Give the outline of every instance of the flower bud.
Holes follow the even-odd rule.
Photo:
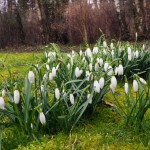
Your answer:
[[[46,124],[46,120],[45,116],[43,112],[40,112],[39,117],[39,119],[42,125],[45,125]]]
[[[4,109],[5,105],[5,101],[4,101],[3,97],[0,97],[0,109]]]
[[[94,47],[93,50],[93,54],[97,54],[98,52],[98,47]]]
[[[56,75],[56,68],[54,66],[52,69],[52,73],[53,79]]]
[[[112,76],[111,79],[111,87],[116,88],[117,86],[117,80],[115,76]]]
[[[124,88],[126,94],[128,94],[129,88],[129,87],[128,83],[125,83]]]
[[[139,78],[140,82],[146,85],[147,83],[143,78]]]
[[[51,72],[49,75],[49,80],[52,81],[53,80],[53,76]]]
[[[98,93],[100,92],[100,86],[98,82],[99,81],[94,81],[94,91]]]
[[[28,75],[28,79],[31,84],[35,82],[35,76],[33,71],[29,71]]]
[[[138,90],[138,82],[135,80],[133,80],[133,89],[136,93]]]
[[[118,68],[118,75],[123,75],[124,71],[123,68],[124,67],[120,64]]]
[[[70,94],[69,99],[70,97],[70,101],[73,106],[74,103],[74,98],[73,94]]]
[[[106,72],[108,70],[109,64],[108,62],[105,62],[104,67],[104,71]]]
[[[19,103],[20,99],[20,94],[18,90],[15,90],[14,93],[14,103],[17,104]]]
[[[60,97],[60,92],[58,88],[56,88],[55,91],[55,96],[58,101]]]
[[[104,78],[102,76],[99,81],[100,88],[103,89],[105,82]]]

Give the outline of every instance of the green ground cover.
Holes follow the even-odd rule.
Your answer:
[[[20,132],[16,126],[11,126],[11,125],[4,129],[2,129],[2,149],[11,150],[9,149],[28,150],[28,149],[35,150],[33,149],[40,150],[48,150],[52,149],[61,150],[65,149],[67,150],[74,149],[85,150],[83,149],[90,150],[113,150],[111,149],[120,150],[126,150],[141,149],[139,150],[149,149],[150,143],[150,134],[148,131],[137,133],[139,132],[135,132],[134,128],[126,128],[123,123],[121,118],[115,111],[110,108],[106,106],[99,106],[96,111],[94,115],[89,116],[89,120],[83,120],[78,124],[70,135],[66,135],[65,133],[61,132],[55,135],[47,135],[45,132],[45,136],[40,136],[40,140],[36,140],[36,137],[31,138],[24,135]],[[13,75],[17,77],[24,77],[27,73],[29,69],[29,63],[36,63],[37,57],[41,57],[42,53],[11,53],[7,54],[2,52],[0,55],[0,60],[4,60],[11,69]],[[2,76],[7,77],[9,76],[7,69],[2,66],[0,68],[0,76],[1,74],[0,80],[4,80]],[[118,95],[118,100],[121,101],[124,99],[121,89],[122,85],[121,83],[116,92]],[[105,96],[105,100],[113,103],[115,101],[110,93]],[[148,122],[150,118],[147,116],[145,122],[148,128],[149,125]]]

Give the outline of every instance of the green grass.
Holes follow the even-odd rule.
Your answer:
[[[16,126],[10,126],[4,129],[2,135],[3,140],[2,141],[2,149],[8,150],[12,149],[25,150],[69,150],[71,149],[82,150],[132,150],[137,149],[142,150],[149,149],[150,143],[150,134],[148,131],[141,133],[136,132],[133,128],[129,128],[124,126],[123,122],[119,115],[112,109],[105,106],[98,106],[94,114],[87,119],[85,118],[81,121],[80,121],[78,127],[77,125],[70,135],[66,135],[65,133],[61,132],[55,135],[45,135],[37,138],[40,140],[36,140],[35,136],[33,138],[26,136],[21,133]],[[36,63],[38,57],[42,56],[42,53],[11,53],[9,54],[3,53],[0,54],[0,59],[6,62],[10,68],[14,76],[23,78],[28,73],[29,67],[31,63]],[[9,77],[8,71],[5,67],[1,66],[0,75],[1,75],[0,80],[3,80],[2,76]],[[117,90],[118,96],[118,100],[122,101],[124,97],[121,90],[119,86]],[[110,93],[105,96],[105,100],[113,103],[115,101]],[[148,128],[149,124],[150,118],[146,117],[149,118],[145,122]]]

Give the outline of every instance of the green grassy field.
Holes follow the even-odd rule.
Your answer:
[[[33,138],[29,138],[21,133],[16,126],[10,126],[2,130],[2,149],[8,150],[12,149],[25,150],[31,149],[29,150],[68,150],[72,149],[83,150],[132,150],[136,149],[142,150],[149,149],[150,145],[150,133],[146,132],[141,132],[139,133],[134,130],[134,128],[129,128],[125,127],[119,115],[112,109],[105,106],[99,106],[94,114],[87,119],[81,120],[70,135],[68,135],[62,132],[58,134],[54,135],[47,135],[45,132],[45,136],[41,136],[39,139],[41,140],[36,140],[36,135],[33,136]],[[2,52],[0,55],[0,61],[4,61],[11,70],[13,75],[14,76],[23,78],[28,73],[29,67],[31,63],[35,63],[42,54],[43,53],[11,53],[7,54]],[[0,68],[0,80],[3,80],[3,77],[9,77],[7,69],[2,65]],[[124,96],[120,94],[123,93],[118,86],[117,93],[121,95],[119,95],[117,100],[123,100]],[[114,101],[110,93],[105,96],[105,100],[110,102]],[[148,121],[150,120],[144,120],[148,127]]]

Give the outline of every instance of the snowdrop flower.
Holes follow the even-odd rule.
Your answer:
[[[70,70],[71,65],[70,64],[69,62],[67,65],[68,70]]]
[[[128,60],[131,61],[132,59],[132,55],[128,55]]]
[[[83,53],[81,49],[79,53],[80,57],[81,57]]]
[[[108,76],[112,76],[113,72],[112,66],[109,66],[108,69],[108,74],[107,72]]]
[[[101,77],[99,81],[100,88],[103,89],[105,82],[104,77]]]
[[[112,76],[111,79],[111,87],[116,88],[117,86],[117,80],[115,76]]]
[[[86,75],[88,82],[90,79],[90,72],[88,71],[86,71]]]
[[[128,83],[125,83],[124,88],[126,94],[128,94],[129,88],[129,87]]]
[[[118,67],[116,67],[115,70],[115,75],[119,74],[118,73]]]
[[[114,94],[115,91],[115,86],[114,88],[112,84],[110,84],[110,88]]]
[[[60,92],[58,88],[56,88],[55,91],[55,96],[58,101],[60,97]]]
[[[99,69],[99,65],[96,61],[95,66],[95,71],[97,72]]]
[[[50,60],[50,61],[54,61],[56,58],[56,52],[50,52],[49,51],[48,56]]]
[[[76,66],[75,73],[76,78],[80,77],[83,71],[81,70],[77,67]]]
[[[89,66],[89,70],[92,71],[92,63],[90,63]]]
[[[35,76],[33,71],[29,71],[28,75],[28,79],[31,84],[35,82]]]
[[[118,71],[118,75],[123,75],[124,72],[122,64],[120,64],[117,70]]]
[[[50,58],[48,58],[47,61],[47,63],[50,63]]]
[[[87,56],[91,58],[92,57],[92,53],[90,48],[87,48],[86,51],[86,56]]]
[[[112,58],[114,58],[114,50],[111,51]]]
[[[4,109],[5,105],[5,101],[4,101],[3,97],[0,97],[0,109]]]
[[[56,72],[59,68],[59,63],[56,67]]]
[[[69,99],[70,97],[70,101],[73,106],[74,103],[74,98],[73,94],[70,94]]]
[[[30,126],[32,130],[33,128],[33,124],[31,122]]]
[[[110,45],[111,50],[114,49],[114,44],[112,42]]]
[[[107,47],[107,42],[105,41],[103,41],[103,47],[107,48],[105,47]]]
[[[46,69],[49,70],[50,70],[50,68],[48,64],[46,64]]]
[[[103,64],[103,60],[104,59],[100,58],[99,61],[100,66],[104,65]]]
[[[76,53],[75,55],[75,51],[72,51],[72,57],[75,57]]]
[[[49,75],[49,80],[52,81],[53,80],[53,76],[51,72]]]
[[[98,93],[100,92],[100,86],[98,82],[99,81],[94,81],[94,91]]]
[[[103,54],[106,55],[107,53],[105,49],[103,49]]]
[[[104,67],[104,71],[106,72],[108,70],[109,64],[108,62],[105,62]]]
[[[128,50],[128,55],[132,55],[132,52],[130,47],[128,47],[127,52]]]
[[[2,91],[2,97],[5,97],[6,93],[6,90],[4,88]]]
[[[98,47],[94,47],[93,50],[93,54],[97,54],[98,52]]]
[[[138,82],[135,80],[133,80],[133,89],[136,93],[138,90]]]
[[[40,112],[39,117],[39,119],[42,125],[45,125],[46,124],[46,120],[45,116],[43,112]]]
[[[14,103],[17,104],[19,103],[20,99],[20,94],[18,90],[15,90],[14,93]]]
[[[42,86],[41,84],[41,92],[44,92],[44,88],[45,89],[43,84]]]
[[[136,58],[140,57],[139,56],[139,51],[136,50],[135,55]]]
[[[56,75],[56,68],[54,66],[52,69],[52,76],[55,77]]]
[[[87,99],[89,99],[91,95],[89,94],[87,94]],[[92,97],[89,102],[89,104],[92,104]]]
[[[143,78],[139,78],[140,82],[146,85],[147,83]]]
[[[47,78],[47,74],[44,74],[43,78],[43,82],[44,80],[46,83]]]

